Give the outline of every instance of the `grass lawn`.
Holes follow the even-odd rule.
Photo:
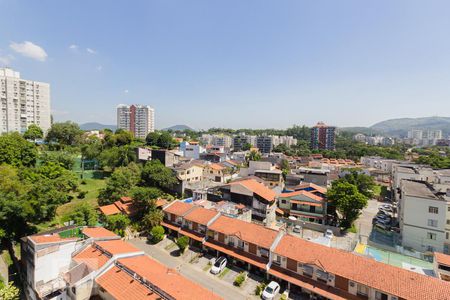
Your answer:
[[[87,202],[95,207],[98,207],[97,199],[99,194],[100,189],[104,188],[106,183],[104,179],[83,179],[87,184],[82,184],[80,179],[79,190],[82,191],[86,191],[87,193],[84,199],[78,199],[77,197],[78,193],[72,193],[73,198],[71,202],[65,204],[59,207],[56,212],[57,217],[60,217],[71,211],[76,205],[83,202]]]

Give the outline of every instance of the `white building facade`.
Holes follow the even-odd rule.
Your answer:
[[[22,79],[20,77],[20,73],[8,68],[0,68],[0,134],[8,132],[17,132],[24,133],[31,124],[37,124],[45,133],[51,127],[50,93],[50,85],[46,83]]]

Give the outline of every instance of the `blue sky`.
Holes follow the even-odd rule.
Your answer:
[[[450,116],[450,1],[423,1],[297,0],[293,1],[233,0],[222,1],[208,0],[84,1],[40,1],[0,0],[0,66],[6,64],[21,72],[23,78],[49,82],[52,90],[52,108],[55,120],[94,121],[115,125],[115,106],[121,103],[141,103],[155,107],[157,128],[178,124],[186,124],[194,128],[223,127],[283,128],[296,124],[311,125],[320,120],[339,126],[367,126],[381,120],[399,117]]]

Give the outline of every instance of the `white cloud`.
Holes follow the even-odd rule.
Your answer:
[[[98,71],[102,71],[103,67],[100,65],[96,67],[97,72]]]
[[[126,89],[125,88],[124,93],[129,93],[129,91],[130,90]]]
[[[10,54],[3,54],[1,48],[0,51],[0,66],[7,66],[11,63],[14,58],[15,57]]]
[[[74,50],[74,51],[78,50],[78,46],[79,45],[73,44],[69,46],[69,49]]]
[[[28,57],[42,62],[46,60],[48,56],[44,49],[41,47],[31,42],[27,41],[26,41],[22,43],[17,43],[13,42],[10,44],[10,48],[16,52],[26,57]]]
[[[91,54],[97,54],[97,51],[91,48],[86,48],[86,51]]]

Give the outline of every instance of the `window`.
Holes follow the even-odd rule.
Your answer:
[[[260,255],[263,257],[269,257],[269,250],[262,248],[260,248]]]
[[[450,225],[450,219],[447,219],[447,225]]]
[[[286,204],[286,200],[281,200],[282,205],[283,204]]]
[[[450,235],[449,232],[446,232],[446,239],[449,240],[450,239]]]
[[[318,279],[326,282],[328,281],[329,274],[328,273],[321,270],[317,270],[316,273]]]
[[[383,300],[388,298],[387,295],[381,292],[377,291],[375,291],[375,299],[378,300]]]
[[[438,214],[438,207],[429,206],[429,213]]]
[[[368,294],[368,287],[364,285],[358,284],[357,287],[357,294],[360,295],[367,296]]]
[[[437,227],[437,220],[432,219],[428,219],[428,226],[433,227]]]
[[[313,271],[314,270],[313,267],[307,265],[303,265],[302,267],[303,273],[304,275],[312,277]]]
[[[434,240],[436,240],[436,233],[432,233],[428,232],[427,235],[427,239]]]

